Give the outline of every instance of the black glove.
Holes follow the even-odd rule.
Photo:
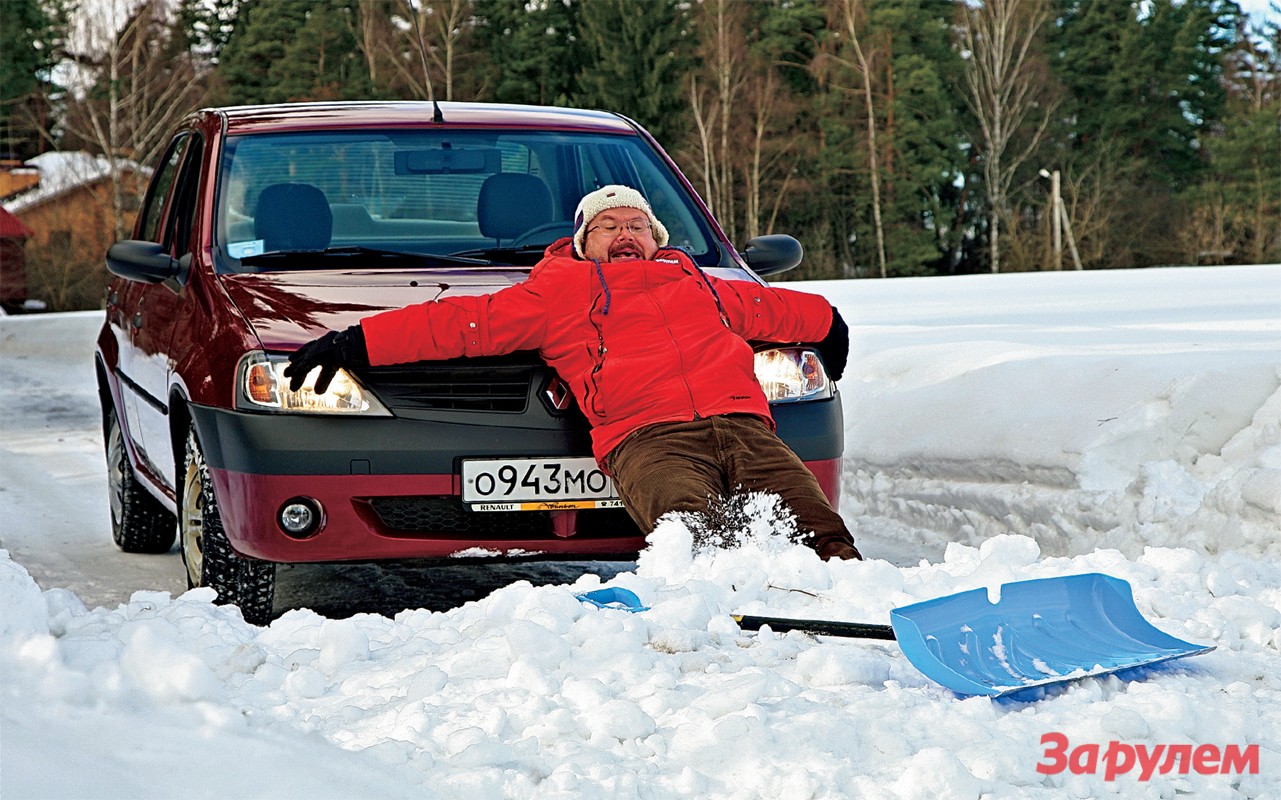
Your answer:
[[[315,393],[320,394],[325,392],[339,368],[365,366],[369,365],[365,339],[361,325],[355,325],[343,331],[332,331],[317,339],[303,345],[289,357],[289,364],[284,371],[284,375],[290,378],[290,390],[296,392],[302,388],[306,377],[317,366],[322,368],[315,384]]]
[[[832,307],[832,321],[827,335],[819,342],[815,346],[823,362],[830,379],[834,381],[839,380],[842,376],[847,363],[849,351],[849,334],[848,327],[835,307]]]

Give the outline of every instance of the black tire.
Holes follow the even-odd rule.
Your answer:
[[[130,463],[121,426],[114,408],[108,408],[105,420],[105,442],[112,532],[113,540],[123,552],[155,554],[168,552],[174,544],[176,533],[175,516],[138,481]]]
[[[251,624],[264,625],[270,620],[274,597],[276,567],[274,563],[240,556],[232,549],[225,532],[207,466],[193,427],[187,438],[181,492],[178,500],[181,550],[189,588],[210,587],[217,592],[219,603],[238,605],[245,620]]]

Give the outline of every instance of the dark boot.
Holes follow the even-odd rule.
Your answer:
[[[842,560],[863,560],[859,551],[850,543],[837,539],[830,539],[817,546],[817,552],[822,560],[829,561],[833,559]]]

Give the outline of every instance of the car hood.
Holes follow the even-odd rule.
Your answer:
[[[427,271],[346,270],[228,274],[219,277],[231,298],[267,350],[290,351],[330,330],[343,329],[358,322],[361,318],[386,310],[445,297],[486,294],[525,281],[529,270],[510,267],[495,268]]]

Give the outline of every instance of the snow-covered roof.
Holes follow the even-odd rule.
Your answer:
[[[47,152],[24,162],[25,166],[37,168],[40,172],[40,182],[38,186],[20,194],[5,203],[3,207],[11,213],[20,213],[76,188],[108,178],[111,173],[111,163],[108,157],[81,152]],[[117,164],[122,170],[141,171],[140,165],[129,159],[118,159]]]

